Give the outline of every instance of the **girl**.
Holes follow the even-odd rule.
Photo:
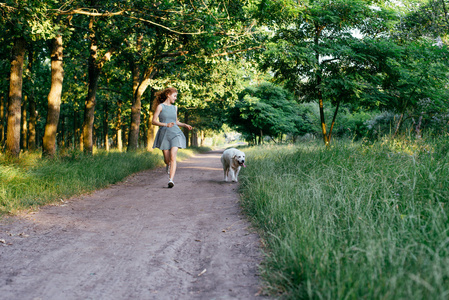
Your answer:
[[[153,114],[152,124],[160,127],[157,133],[153,146],[153,148],[158,148],[162,150],[166,166],[166,170],[169,176],[168,188],[172,188],[174,185],[173,179],[176,171],[176,159],[178,148],[186,148],[186,139],[179,126],[187,128],[188,130],[192,130],[192,126],[178,121],[177,116],[177,108],[174,104],[177,98],[178,91],[174,88],[167,88],[167,89],[160,91],[155,94],[155,98],[153,104],[154,116]]]

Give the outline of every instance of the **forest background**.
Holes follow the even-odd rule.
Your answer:
[[[412,129],[418,137],[425,130],[440,133],[446,131],[448,122],[447,55],[446,37],[448,25],[446,1],[261,1],[54,1],[7,1],[0,4],[1,47],[0,118],[0,141],[3,153],[18,157],[21,151],[42,151],[44,156],[54,156],[58,149],[78,149],[91,154],[94,148],[134,150],[140,148],[151,150],[155,129],[151,122],[151,104],[154,92],[168,86],[179,88],[179,114],[181,121],[191,123],[196,128],[192,133],[186,132],[192,145],[201,145],[206,137],[219,132],[225,123],[238,131],[251,143],[295,141],[302,136],[321,137],[327,145],[333,135],[373,139],[387,133],[397,134]]]

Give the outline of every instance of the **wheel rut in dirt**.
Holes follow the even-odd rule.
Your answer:
[[[167,188],[168,178],[164,168],[140,172],[119,183],[85,196],[70,199],[61,205],[44,207],[36,212],[17,217],[9,217],[0,222],[0,239],[6,243],[0,243],[0,258],[2,265],[0,276],[0,294],[2,299],[260,299],[258,269],[262,256],[259,245],[259,239],[240,210],[237,184],[224,182],[220,160],[221,150],[197,155],[185,161],[179,162],[173,188]]]

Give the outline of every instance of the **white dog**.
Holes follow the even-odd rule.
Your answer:
[[[224,181],[228,181],[228,177],[234,182],[238,182],[238,175],[242,166],[246,168],[245,161],[245,153],[235,148],[229,148],[224,151],[221,157],[221,161],[223,166],[224,174]]]

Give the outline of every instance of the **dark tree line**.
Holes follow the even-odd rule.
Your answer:
[[[61,3],[54,1],[8,1],[0,4],[1,26],[2,30],[0,34],[2,59],[0,65],[4,75],[1,84],[0,136],[5,152],[13,156],[18,156],[21,150],[34,149],[39,146],[44,156],[54,156],[58,147],[80,147],[85,153],[92,153],[95,146],[109,147],[111,132],[117,148],[137,149],[142,142],[149,148],[154,132],[151,122],[151,96],[154,90],[170,86],[176,86],[181,91],[180,111],[184,117],[195,116],[202,101],[211,99],[214,95],[206,95],[207,99],[197,98],[230,78],[221,77],[219,83],[203,81],[215,73],[215,66],[226,57],[234,57],[255,45],[252,35],[252,23],[246,1],[111,1],[90,0]],[[193,108],[196,113],[186,113]]]

